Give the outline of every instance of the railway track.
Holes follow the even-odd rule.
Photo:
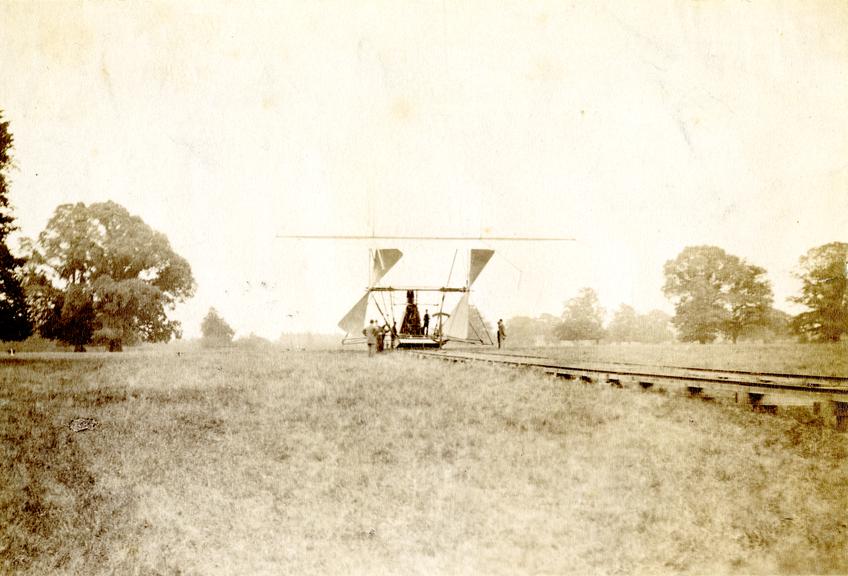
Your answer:
[[[601,363],[584,363],[562,362],[540,356],[498,352],[440,351],[417,351],[418,356],[457,362],[483,362],[535,369],[560,378],[588,383],[597,382],[621,388],[629,388],[677,391],[693,397],[744,403],[759,411],[775,412],[782,407],[809,407],[814,413],[822,416],[825,422],[841,430],[848,430],[848,377],[727,370],[607,362]]]
[[[560,363],[548,357],[536,355],[518,354],[507,352],[492,352],[444,351],[440,353],[453,355],[462,354],[511,363],[561,368],[595,370],[602,372],[619,372],[623,374],[674,375],[709,380],[724,381],[734,381],[755,384],[773,384],[794,387],[824,388],[848,389],[848,376],[834,376],[768,372],[762,372],[663,365],[655,365],[619,362],[571,363]]]

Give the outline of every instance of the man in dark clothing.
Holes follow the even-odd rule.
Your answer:
[[[424,335],[428,335],[429,320],[430,318],[428,312],[428,310],[425,310],[425,314],[423,318],[423,333]]]
[[[497,325],[497,334],[498,348],[500,349],[505,341],[506,337],[505,327],[502,319],[499,319]]]

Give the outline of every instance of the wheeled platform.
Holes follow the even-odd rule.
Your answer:
[[[397,339],[396,344],[396,348],[401,349],[437,349],[441,347],[441,342],[432,338],[424,336],[422,337],[404,336]]]

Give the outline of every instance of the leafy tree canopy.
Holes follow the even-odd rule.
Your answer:
[[[789,339],[794,336],[792,325],[793,316],[783,311],[773,308],[766,313],[766,319],[764,323],[753,326],[746,327],[740,335],[740,340],[751,341],[762,341],[764,342]]]
[[[578,295],[567,302],[561,318],[561,322],[556,331],[558,337],[562,340],[600,340],[604,335],[603,322],[604,310],[600,305],[596,292],[590,288],[583,288]]]
[[[720,248],[712,246],[686,247],[674,260],[667,261],[664,267],[665,283],[663,290],[675,305],[676,313],[672,320],[684,341],[711,342],[720,334],[735,342],[741,333],[748,327],[766,323],[773,298],[770,284],[766,278],[764,269],[750,264],[736,256],[728,254]]]
[[[84,350],[84,345],[91,341],[94,330],[94,324],[96,317],[91,292],[81,285],[77,284],[70,284],[64,292],[59,295],[52,324],[49,328],[55,337],[75,346],[75,350],[80,351]]]
[[[822,341],[838,341],[848,329],[848,273],[848,243],[834,242],[810,249],[800,260],[799,268],[795,275],[802,281],[801,295],[791,300],[805,306],[809,310],[798,315],[793,322],[795,330],[810,339]]]
[[[179,323],[168,320],[166,312],[193,294],[195,285],[188,262],[173,251],[166,237],[116,203],[110,201],[87,206],[83,203],[59,205],[35,245],[30,244],[31,253],[27,285],[28,298],[42,333],[80,347],[91,341],[107,345],[110,350],[120,350],[123,345],[143,341],[167,341],[173,336],[180,337]],[[64,306],[73,290],[76,304],[88,298],[95,314],[89,315],[85,306]],[[86,324],[86,329],[80,334],[70,334],[68,326]]]
[[[203,340],[203,344],[207,346],[223,345],[227,345],[231,343],[234,331],[230,325],[220,316],[215,308],[210,308],[207,314],[201,324],[201,329]]]
[[[607,338],[612,341],[617,342],[629,342],[636,341],[638,334],[638,316],[634,308],[626,304],[622,304],[615,313],[607,329]]]

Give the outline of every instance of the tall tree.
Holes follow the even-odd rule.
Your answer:
[[[746,327],[765,323],[772,300],[771,286],[765,276],[765,270],[751,264],[714,246],[686,247],[674,260],[667,261],[664,267],[665,283],[663,290],[675,305],[676,313],[672,320],[684,341],[711,342],[720,334],[735,342],[739,335]]]
[[[600,305],[596,292],[590,288],[582,288],[578,295],[567,302],[561,318],[561,322],[557,329],[557,335],[560,340],[600,340],[604,335],[603,323],[604,311]]]
[[[742,333],[754,327],[764,327],[769,323],[773,300],[772,292],[770,284],[766,277],[766,272],[763,268],[749,264],[740,259],[735,259],[732,266],[728,269],[730,273],[726,297],[729,314],[722,327],[722,331],[734,344]]]
[[[215,308],[210,308],[207,314],[201,323],[202,343],[206,347],[225,346],[231,344],[234,331],[230,325],[220,316]]]
[[[708,246],[686,247],[675,260],[666,262],[664,266],[665,282],[663,290],[675,305],[676,313],[672,321],[679,331],[680,337],[683,341],[711,342],[718,336],[721,326],[729,317],[724,305],[724,298],[722,291],[726,274],[727,254],[720,248]]]
[[[796,330],[812,340],[827,341],[838,341],[848,328],[848,244],[840,242],[832,242],[809,250],[800,260],[800,265],[796,275],[802,282],[801,294],[791,300],[806,306],[809,310],[798,315],[794,320],[793,324]]]
[[[41,333],[75,345],[78,349],[91,341],[106,344],[111,352],[121,350],[124,345],[144,341],[167,341],[173,336],[180,336],[180,323],[168,320],[167,311],[194,293],[194,282],[188,262],[173,251],[166,237],[116,203],[110,201],[87,206],[81,203],[60,205],[32,248],[27,285]],[[90,302],[94,314],[89,314],[86,302]]]
[[[615,313],[607,329],[607,338],[612,341],[617,342],[632,342],[638,340],[638,316],[634,308],[622,303]]]
[[[3,121],[1,109],[0,112],[0,341],[19,341],[29,337],[32,328],[26,305],[25,294],[21,283],[20,270],[25,260],[13,256],[7,245],[8,235],[16,229],[8,197],[8,184],[6,173],[11,164],[11,151],[14,139],[9,129],[9,121]]]

